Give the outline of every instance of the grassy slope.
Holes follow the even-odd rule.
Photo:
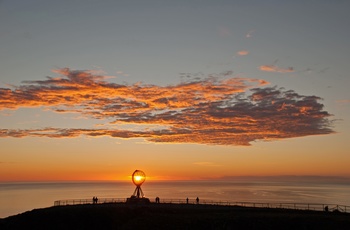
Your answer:
[[[350,229],[350,214],[338,213],[330,213],[310,211],[302,211],[275,209],[232,207],[201,205],[152,204],[143,206],[137,205],[113,204],[101,204],[97,205],[78,205],[54,207],[38,209],[2,219],[0,219],[0,230],[13,229],[138,229],[136,228],[145,229],[319,229]]]

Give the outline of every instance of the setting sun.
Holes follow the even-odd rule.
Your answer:
[[[132,175],[132,180],[135,185],[139,187],[140,186],[143,184],[146,178],[146,176],[144,172],[140,170],[135,170]]]

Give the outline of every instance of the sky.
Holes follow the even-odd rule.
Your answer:
[[[143,170],[149,180],[184,180],[217,179],[239,176],[329,176],[350,177],[350,102],[348,65],[350,49],[349,12],[350,2],[343,0],[294,1],[260,0],[245,1],[207,0],[180,1],[60,0],[1,0],[0,8],[0,181],[116,180],[128,180],[135,169]]]

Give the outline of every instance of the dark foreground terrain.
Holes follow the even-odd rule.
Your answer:
[[[13,216],[8,217],[0,220],[0,230],[13,229],[83,229],[189,229],[350,229],[350,214],[342,213],[278,209],[258,208],[230,207],[226,206],[200,205],[159,204],[139,205],[113,204],[99,204],[93,205],[76,205],[53,207],[34,210]]]

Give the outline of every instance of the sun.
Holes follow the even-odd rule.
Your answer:
[[[142,177],[140,176],[135,176],[134,180],[135,179],[137,181],[141,181],[142,179]]]
[[[137,186],[141,186],[144,182],[146,178],[146,176],[144,172],[140,170],[135,170],[135,171],[132,175],[132,179],[133,183]]]

